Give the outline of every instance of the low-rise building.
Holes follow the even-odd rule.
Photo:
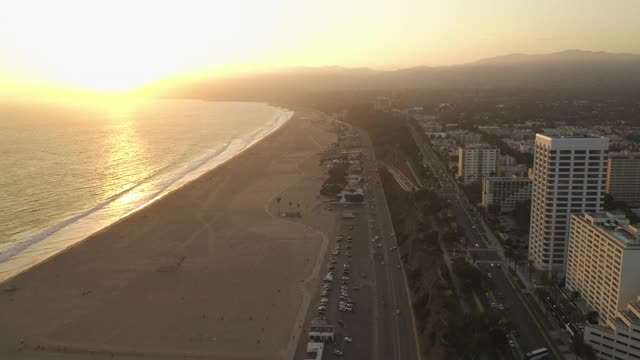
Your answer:
[[[307,344],[305,360],[322,360],[324,351],[324,343],[320,342],[309,341]]]
[[[601,323],[605,323],[611,319],[615,319],[617,312],[627,303],[634,301],[640,292],[640,281],[638,277],[640,273],[640,235],[636,227],[629,225],[629,221],[622,212],[605,212],[607,213],[572,215],[570,224],[569,245],[566,276],[566,286],[569,290],[579,292],[581,296],[591,308],[599,313]]]
[[[608,320],[605,326],[590,325],[585,328],[584,335],[584,343],[590,345],[598,359],[632,360],[636,360],[640,359],[640,298],[636,301],[627,305],[626,309],[617,311],[615,318]]]
[[[308,335],[310,339],[319,342],[333,342],[335,333],[334,326],[328,324],[324,321],[318,320],[320,321],[315,321],[311,324]]]
[[[493,209],[499,212],[509,212],[513,210],[518,202],[523,201],[530,200],[532,191],[532,182],[529,178],[523,177],[517,177],[487,177],[483,179],[482,188],[482,207],[487,210]]]

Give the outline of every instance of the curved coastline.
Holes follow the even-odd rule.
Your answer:
[[[111,219],[90,218],[91,215],[108,206],[112,205],[137,188],[148,184],[157,179],[150,179],[126,189],[105,201],[70,218],[64,220],[19,242],[0,251],[0,285],[4,284],[23,272],[46,261],[58,254],[81,243],[99,233],[119,223],[128,217],[214,171],[240,156],[245,152],[274,134],[284,126],[294,116],[294,111],[269,104],[263,104],[279,110],[277,114],[262,127],[245,137],[236,139],[213,151],[196,158],[173,173],[172,180],[150,195],[144,203]],[[75,229],[64,230],[71,227],[78,227]]]

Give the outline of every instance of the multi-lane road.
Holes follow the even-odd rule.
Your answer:
[[[524,353],[543,347],[551,348],[548,340],[540,326],[532,326],[537,323],[527,308],[517,290],[508,278],[506,266],[492,267],[490,262],[504,263],[504,253],[494,237],[485,235],[484,228],[478,220],[475,214],[476,210],[471,207],[453,177],[438,158],[432,148],[416,128],[412,126],[411,131],[415,142],[423,156],[423,160],[439,180],[440,193],[446,198],[452,207],[457,223],[465,236],[466,246],[469,250],[469,254],[481,263],[480,269],[492,274],[495,285],[494,294],[500,294],[500,301],[506,305],[505,312],[512,323],[517,336],[514,340],[519,351],[514,351],[514,357],[518,358]]]
[[[380,236],[380,241],[373,241],[382,244],[374,254],[376,283],[378,291],[376,297],[378,322],[379,344],[381,357],[374,357],[374,359],[419,359],[419,353],[416,338],[415,326],[410,297],[400,253],[397,249],[396,237],[383,188],[380,182],[374,180],[368,190],[368,194],[375,204],[375,209],[372,209],[372,237]],[[375,175],[379,169],[370,139],[365,133],[361,132],[363,140],[363,152],[368,160],[365,166],[366,172]]]
[[[336,212],[337,227],[328,231],[331,241],[329,253],[324,261],[322,277],[331,272],[334,279],[330,285],[319,284],[316,295],[312,300],[296,355],[296,359],[304,359],[307,332],[311,323],[320,319],[335,327],[336,333],[334,342],[326,344],[324,358],[361,359],[384,360],[388,359],[407,360],[420,359],[410,298],[391,218],[378,172],[379,167],[371,142],[366,133],[359,131],[362,137],[363,170],[365,181],[365,202],[359,205],[351,204],[346,207],[341,204],[326,205]],[[345,294],[353,304],[352,311],[340,311],[340,296]],[[346,210],[353,213],[354,219],[344,219],[341,213]],[[326,299],[326,310],[317,311],[322,297]],[[343,283],[345,265],[349,268],[348,279]]]

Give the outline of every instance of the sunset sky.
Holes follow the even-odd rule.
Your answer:
[[[125,90],[168,76],[199,73],[223,74],[298,66],[363,66],[386,69],[418,65],[443,65],[467,62],[481,58],[511,53],[542,53],[572,49],[640,53],[640,0],[552,0],[522,1],[504,0],[462,1],[398,0],[391,1],[349,0],[301,1],[297,0],[249,1],[29,1],[4,1],[0,15],[0,85],[4,91],[36,85],[60,86],[96,90]]]

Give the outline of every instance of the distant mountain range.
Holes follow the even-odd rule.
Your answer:
[[[205,79],[182,85],[179,92],[203,97],[224,98],[246,97],[303,92],[371,90],[427,89],[444,88],[509,88],[550,87],[561,88],[626,87],[640,88],[640,55],[572,50],[562,52],[538,55],[514,54],[485,59],[460,65],[432,67],[422,66],[390,71],[383,71],[364,68],[323,67],[319,68],[297,68],[261,74],[212,79]]]

